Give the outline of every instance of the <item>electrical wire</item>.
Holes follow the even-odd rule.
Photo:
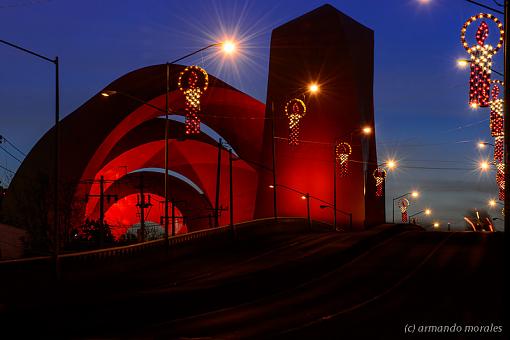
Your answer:
[[[26,154],[17,147],[9,140],[4,136],[6,135],[0,135],[0,143],[1,145],[2,141],[5,141],[13,148],[19,153],[23,156],[26,157]]]
[[[0,145],[0,149],[7,153],[10,156],[14,159],[21,163],[22,163],[22,161],[7,150],[4,147]]]
[[[1,165],[0,164],[0,168],[10,173],[15,174],[15,172]]]

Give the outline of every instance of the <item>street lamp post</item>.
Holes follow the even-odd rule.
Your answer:
[[[307,218],[310,229],[312,225],[311,216],[310,203],[310,199],[311,197],[309,193],[305,193],[282,184],[278,184],[276,185],[277,186],[273,185],[268,186],[275,191],[276,191],[277,188],[282,188],[296,193],[300,195],[301,195],[301,199],[306,200],[307,200]]]
[[[409,195],[410,195],[413,197],[418,197],[419,193],[416,191],[411,191],[413,192],[409,192],[394,198],[393,197],[392,206],[392,211],[393,215],[392,222],[395,223],[395,216],[394,212],[395,201],[398,199],[403,198]]]
[[[165,202],[164,209],[164,222],[165,246],[168,252],[169,245],[168,243],[169,231],[168,233],[169,225],[168,217],[169,213],[168,209],[169,197],[168,179],[169,163],[168,144],[169,140],[169,136],[168,132],[169,128],[169,114],[172,113],[169,106],[170,78],[170,66],[175,64],[180,61],[213,47],[222,46],[225,53],[230,54],[234,52],[235,48],[235,43],[228,41],[223,42],[213,43],[190,53],[165,64],[166,72],[165,108],[164,110],[138,98],[129,94],[117,91],[105,91],[101,94],[106,97],[118,93],[143,104],[151,107],[165,114],[165,131],[164,135],[165,151],[164,163],[165,168],[164,185],[164,198]],[[172,221],[172,225],[174,225],[175,221]]]
[[[54,212],[53,210],[54,218],[54,231],[53,235],[54,249],[55,272],[58,280],[60,275],[59,260],[59,204],[58,200],[59,182],[59,166],[60,162],[59,157],[59,119],[60,103],[59,68],[59,57],[57,56],[53,59],[47,57],[7,41],[0,39],[0,43],[1,43],[37,57],[40,59],[47,61],[55,65],[55,125],[54,156],[55,154],[54,163]]]
[[[412,223],[410,222],[412,217],[414,217],[423,213],[425,213],[425,215],[429,215],[431,214],[431,210],[429,209],[426,209],[422,210],[416,213],[409,216],[409,223]]]
[[[337,228],[337,211],[339,211],[337,208],[337,173],[336,169],[337,155],[336,151],[337,143],[334,143],[333,146],[333,199],[334,223],[335,231]],[[359,129],[356,129],[350,133],[349,137],[350,143],[349,145],[352,144],[352,140],[353,134],[361,132],[365,136],[369,136],[372,132],[372,127],[367,125]],[[350,224],[352,228],[352,213],[351,216],[351,220]],[[365,178],[365,173],[364,176]]]
[[[230,42],[225,42],[221,43],[213,43],[206,46],[174,60],[166,63],[166,82],[165,105],[165,132],[164,136],[165,140],[165,154],[164,161],[165,165],[164,188],[165,203],[164,208],[164,222],[165,244],[168,253],[169,247],[168,238],[169,236],[168,229],[168,211],[169,195],[168,180],[169,162],[168,137],[169,121],[168,117],[170,112],[169,105],[170,79],[170,65],[173,65],[178,62],[213,47],[223,45],[223,49],[229,53],[233,52],[235,46]],[[172,219],[172,227],[176,224]]]

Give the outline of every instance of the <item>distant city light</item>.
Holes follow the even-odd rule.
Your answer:
[[[436,222],[433,224],[434,228],[439,228],[440,224],[437,222]]]
[[[497,203],[495,199],[492,199],[488,201],[489,205],[489,206],[494,207],[495,207]]]
[[[424,215],[431,215],[432,212],[431,209],[426,209],[424,213],[426,214]]]
[[[417,191],[413,191],[411,194],[411,196],[415,198],[419,197],[419,192]]]

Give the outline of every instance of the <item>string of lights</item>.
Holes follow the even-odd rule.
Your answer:
[[[296,98],[293,98],[286,103],[285,108],[285,113],[289,120],[289,139],[288,137],[289,144],[295,146],[299,145],[300,140],[299,139],[299,123],[302,118],[306,115],[306,107],[305,103],[301,100]]]
[[[470,17],[464,24],[461,29],[461,41],[463,46],[470,55],[470,64],[471,70],[469,84],[469,105],[474,108],[481,107],[488,107],[490,94],[490,81],[492,65],[492,58],[502,46],[504,39],[504,34],[503,25],[499,19],[491,14],[481,13],[477,15]],[[475,34],[476,44],[471,46],[466,40],[466,33],[467,29],[471,24],[480,19],[485,19],[493,21],[497,26],[499,30],[499,40],[496,47],[485,43],[489,35],[489,27],[487,23],[482,20]]]
[[[208,88],[208,75],[206,71],[200,67],[192,65],[185,68],[179,75],[178,84],[179,90],[183,92],[185,96],[185,109],[186,113],[185,124],[185,134],[196,134],[200,133],[200,120],[198,113],[200,110],[200,99],[202,95]]]
[[[348,175],[348,161],[349,157],[352,153],[352,148],[349,143],[338,141],[336,147],[335,146],[336,164],[337,172],[339,173],[341,177],[344,177]]]

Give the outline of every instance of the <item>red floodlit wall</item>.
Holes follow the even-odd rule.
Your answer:
[[[375,200],[375,185],[372,173],[377,163],[375,136],[363,137],[360,130],[364,126],[371,126],[374,132],[373,101],[373,32],[330,6],[326,5],[275,29],[272,34],[266,113],[268,119],[274,115],[278,210],[279,216],[307,216],[306,203],[299,194],[282,187],[287,186],[333,204],[334,148],[336,139],[347,142],[352,146],[349,165],[350,173],[346,178],[337,177],[337,209],[352,213],[355,227],[359,228],[384,221],[384,197]],[[289,120],[285,113],[285,104],[292,98],[302,98],[307,108],[306,115],[299,120],[299,145],[289,145]],[[271,173],[267,173],[261,178],[264,185],[259,187],[257,210],[260,217],[272,214],[272,190],[267,186],[273,182]],[[313,219],[333,222],[333,209],[320,207],[324,202],[311,199],[311,213]],[[272,144],[271,118],[265,125],[263,162],[271,167]],[[319,83],[320,91],[314,95],[307,91],[307,85],[313,82]],[[344,225],[348,222],[348,216],[338,212],[338,223]]]

